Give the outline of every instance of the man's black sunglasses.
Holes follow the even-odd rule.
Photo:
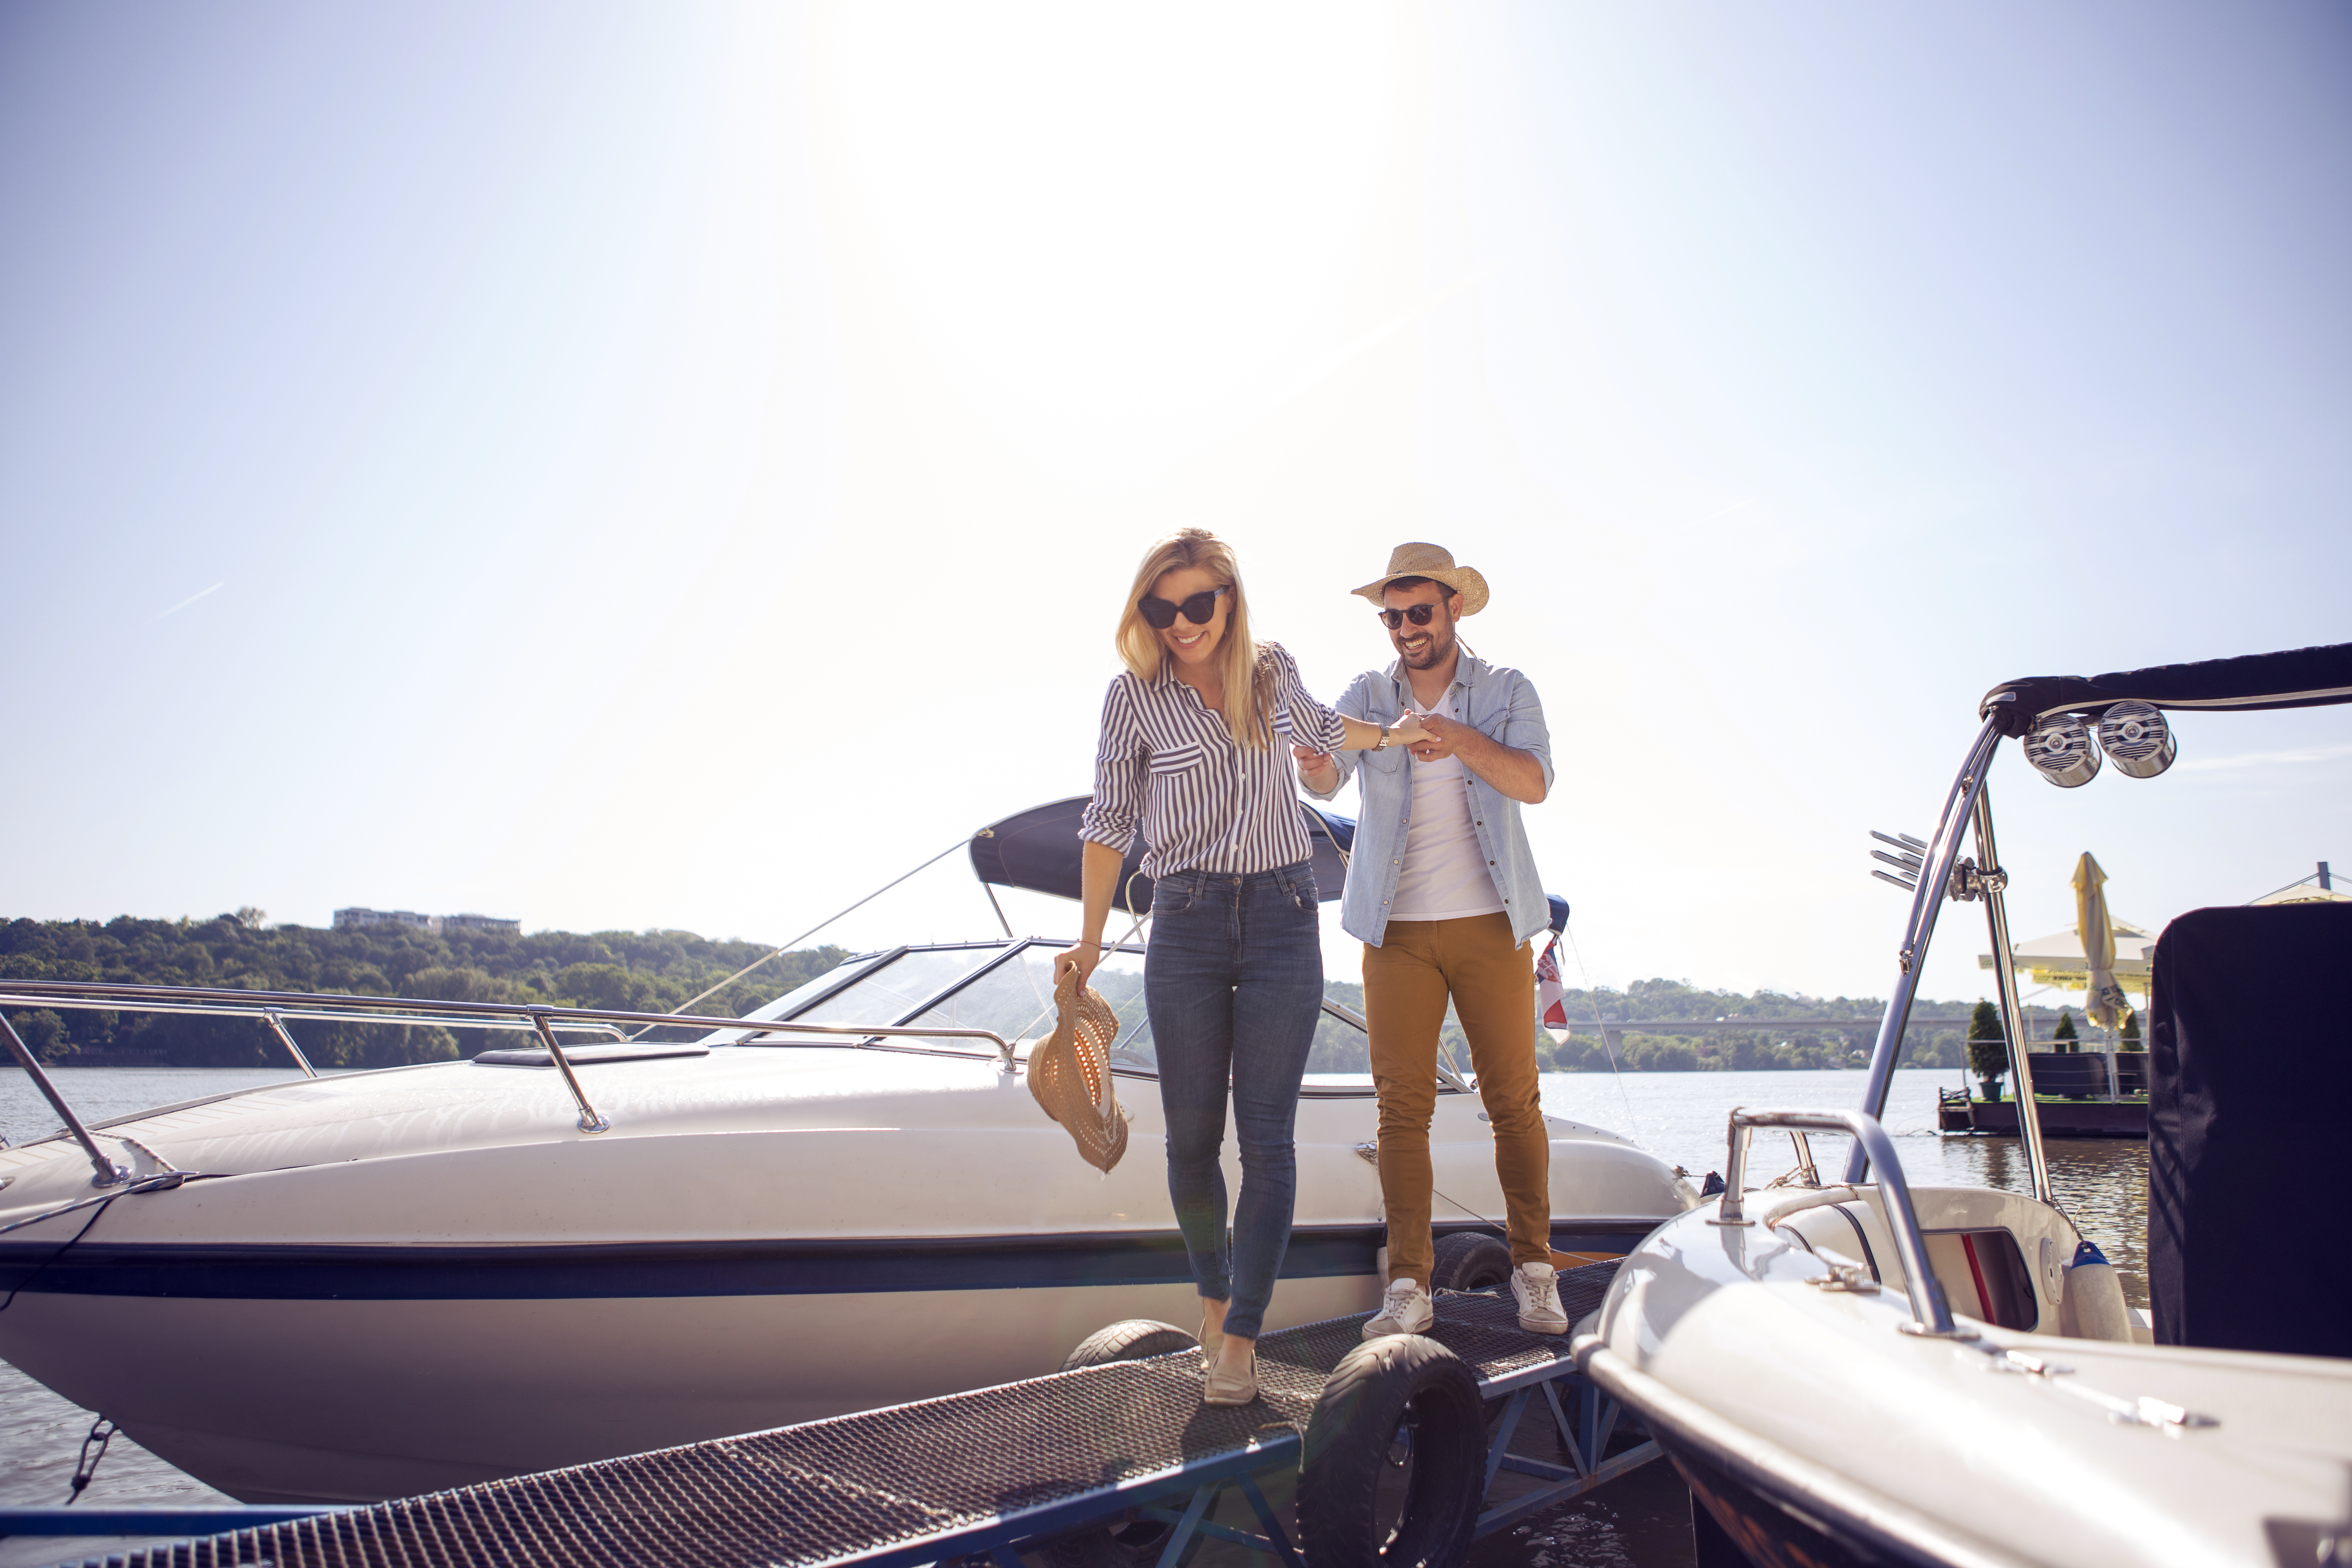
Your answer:
[[[1402,609],[1382,609],[1375,612],[1391,630],[1399,629],[1408,618],[1416,626],[1428,626],[1438,607],[1435,604],[1423,603],[1411,605]]]
[[[1149,624],[1156,629],[1166,629],[1173,625],[1180,612],[1189,621],[1196,625],[1206,625],[1213,616],[1215,598],[1230,591],[1232,585],[1226,584],[1189,596],[1181,605],[1153,596],[1146,596],[1139,601],[1139,610]]]

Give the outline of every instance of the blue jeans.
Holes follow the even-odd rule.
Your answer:
[[[1170,1195],[1201,1296],[1229,1300],[1224,1331],[1257,1338],[1291,1231],[1296,1188],[1294,1125],[1300,1085],[1324,995],[1315,883],[1310,864],[1245,875],[1189,871],[1171,874],[1156,881],[1144,991],[1155,1045],[1166,1129]],[[1220,1161],[1229,1087],[1243,1171],[1242,1190],[1228,1238],[1226,1186]]]

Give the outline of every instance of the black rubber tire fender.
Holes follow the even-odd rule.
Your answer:
[[[1435,1243],[1430,1290],[1472,1291],[1507,1285],[1514,1269],[1510,1245],[1502,1238],[1482,1232],[1458,1231],[1447,1235]]]
[[[1365,1342],[1344,1356],[1323,1389],[1305,1435],[1298,1501],[1301,1542],[1313,1568],[1450,1568],[1464,1559],[1475,1524],[1484,1472],[1486,1423],[1476,1378],[1468,1366],[1443,1345],[1422,1335],[1393,1335]]]
[[[1067,1372],[1121,1362],[1141,1360],[1182,1351],[1199,1349],[1199,1342],[1192,1333],[1161,1321],[1133,1319],[1112,1323],[1084,1341],[1066,1356],[1058,1370]]]
[[[1170,1527],[1159,1521],[1127,1516],[1074,1530],[1046,1542],[1041,1550],[1055,1568],[1155,1568],[1165,1547]],[[1189,1331],[1158,1320],[1131,1319],[1111,1324],[1085,1340],[1066,1356],[1059,1370],[1068,1372],[1199,1349],[1199,1341]],[[1181,1559],[1188,1563],[1208,1538],[1197,1534]]]

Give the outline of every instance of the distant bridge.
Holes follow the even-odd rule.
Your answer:
[[[1570,1019],[1570,1033],[1590,1036],[1598,1028],[1612,1051],[1621,1048],[1623,1035],[1633,1033],[1669,1036],[1740,1032],[1775,1035],[1784,1039],[1791,1034],[1835,1034],[1859,1043],[1874,1043],[1882,1020],[1874,1016],[1856,1018],[1731,1018],[1711,1019],[1592,1020]],[[1906,1023],[1906,1034],[1941,1027],[1966,1030],[1972,1021],[1968,1017],[1923,1017],[1914,1014]],[[2086,1036],[2084,1041],[2084,1049],[2099,1049],[2095,1036]],[[2053,1044],[2048,1038],[2029,1037],[2029,1045],[2038,1047]],[[2035,1023],[2047,1025],[2053,1020],[2036,1019]]]
[[[1613,1049],[1623,1034],[1686,1035],[1703,1033],[1832,1034],[1874,1038],[1882,1019],[1874,1016],[1855,1018],[1748,1018],[1623,1020],[1569,1020],[1570,1031],[1589,1034],[1597,1028]],[[1914,1016],[1908,1021],[1912,1028],[1941,1025],[1966,1029],[1969,1021],[1966,1017],[1941,1019]]]
[[[1697,1031],[1758,1031],[1791,1030],[1802,1032],[1847,1031],[1864,1027],[1874,1032],[1882,1020],[1876,1016],[1839,1018],[1743,1018],[1622,1020],[1571,1020],[1572,1026],[1585,1027],[1599,1026],[1612,1030],[1637,1032],[1684,1033]],[[1965,1026],[1967,1018],[1955,1018],[1948,1022]],[[1914,1022],[1941,1022],[1914,1017]]]

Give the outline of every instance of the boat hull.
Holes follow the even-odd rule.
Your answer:
[[[376,1500],[919,1399],[1054,1371],[1071,1346],[1107,1323],[1133,1316],[1196,1323],[1200,1310],[1189,1286],[1117,1286],[1024,1290],[503,1301],[224,1301],[32,1297],[24,1333],[68,1349],[26,1357],[23,1371],[118,1415],[124,1433],[168,1461],[245,1502]],[[1360,1310],[1377,1294],[1365,1277],[1284,1282],[1272,1327]]]
[[[1711,1207],[1670,1220],[1632,1254],[1575,1348],[1586,1373],[1641,1415],[1691,1481],[1695,1496],[1739,1550],[1759,1563],[2235,1563],[2272,1562],[2282,1531],[2351,1532],[2342,1480],[2352,1462],[2352,1362],[2154,1345],[2135,1338],[2078,1337],[2070,1293],[2096,1294],[2095,1279],[2041,1266],[2063,1217],[2018,1195],[1982,1189],[1913,1188],[1929,1256],[1966,1336],[1943,1340],[1902,1331],[1911,1319],[1898,1267],[1877,1219],[1850,1229],[1851,1252],[1827,1244],[1845,1223],[1830,1210],[1878,1205],[1874,1189],[1749,1192],[1745,1226],[1716,1226]],[[2034,1316],[2017,1328],[1968,1315],[1998,1283],[1966,1277],[1990,1252],[1953,1252],[1938,1238],[1999,1230],[2017,1237]],[[1882,1277],[1876,1291],[1851,1288],[1855,1275]]]
[[[1693,1446],[1662,1440],[1661,1446],[1690,1489],[1695,1510],[1703,1510],[1731,1555],[1716,1563],[1702,1550],[1698,1568],[1868,1568],[1898,1562],[1913,1568],[1933,1568],[1951,1561],[1880,1538],[1863,1545],[1864,1521],[1844,1517],[1832,1524],[1811,1498],[1780,1496],[1771,1489],[1735,1479]],[[1706,1530],[1695,1517],[1695,1529]]]
[[[1192,1327],[1200,1311],[1182,1244],[1169,1219],[1157,1107],[1147,1083],[1126,1085],[1133,1122],[1129,1158],[1107,1177],[1086,1166],[1018,1081],[990,1064],[875,1052],[734,1052],[594,1069],[613,1133],[578,1134],[543,1073],[511,1085],[522,1102],[484,1107],[468,1066],[307,1087],[148,1118],[113,1129],[209,1177],[38,1223],[0,1243],[0,1355],[205,1482],[247,1501],[373,1500],[1042,1375],[1105,1323],[1142,1315]],[[1301,1101],[1297,1224],[1267,1322],[1277,1328],[1369,1308],[1379,1296],[1379,1177],[1357,1149],[1373,1137],[1374,1102],[1349,1095]],[[1659,1163],[1607,1134],[1555,1127],[1556,1247],[1621,1253],[1692,1198]],[[1473,1100],[1443,1103],[1433,1143],[1441,1189],[1498,1216],[1491,1144]],[[67,1149],[0,1152],[22,1208],[89,1189]]]

